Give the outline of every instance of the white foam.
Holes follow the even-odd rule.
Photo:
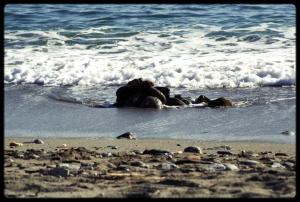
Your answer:
[[[252,87],[264,85],[295,85],[295,43],[288,47],[282,47],[284,40],[271,44],[266,44],[261,40],[251,43],[240,41],[233,37],[225,41],[215,41],[204,36],[210,31],[221,29],[216,27],[208,26],[200,30],[195,28],[182,35],[172,35],[165,37],[160,37],[160,33],[142,33],[126,38],[128,41],[118,41],[109,49],[105,48],[106,44],[87,49],[87,45],[77,44],[71,46],[64,44],[66,40],[72,39],[59,34],[59,30],[46,32],[36,31],[30,32],[49,38],[46,46],[28,46],[18,49],[5,48],[5,83],[41,83],[45,85],[114,85],[123,84],[134,78],[140,77],[152,80],[158,85],[174,87],[198,88],[247,87]],[[6,32],[5,39],[16,39],[21,32],[10,33]],[[106,28],[94,28],[89,30],[85,30],[84,33],[91,33],[95,32],[104,33]],[[286,29],[285,38],[294,38],[295,29]],[[252,29],[257,31],[265,29],[268,25],[263,24]],[[235,46],[228,46],[227,43],[235,43]],[[179,31],[175,28],[168,33]],[[110,54],[108,52],[119,52],[120,53]],[[56,42],[60,43],[59,47]]]

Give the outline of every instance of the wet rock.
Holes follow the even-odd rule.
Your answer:
[[[254,160],[242,160],[238,163],[242,164],[252,166],[259,164],[259,162]]]
[[[151,96],[147,96],[140,105],[141,108],[148,108],[161,109],[163,108],[163,104],[162,104],[161,100],[156,97]]]
[[[239,170],[239,169],[236,165],[229,163],[224,163],[224,165],[225,165],[227,170],[236,171],[234,170]]]
[[[212,107],[227,106],[233,106],[232,101],[223,97],[217,98],[219,99],[211,100],[205,96],[204,95],[200,95],[195,101],[196,104],[203,103],[203,102],[208,104],[208,107]]]
[[[157,98],[161,101],[162,104],[165,104],[167,100],[163,93],[157,89],[153,87],[151,87],[147,89],[146,92],[148,96],[151,96]]]
[[[44,171],[44,174],[49,175],[55,176],[57,177],[61,176],[62,177],[67,177],[70,173],[70,171],[68,169],[64,168],[56,167],[58,168],[54,168]]]
[[[171,153],[171,152],[164,150],[154,149],[150,149],[152,150],[146,150],[142,153],[145,154],[158,155],[162,155]]]
[[[175,98],[171,97],[167,99],[166,105],[171,106],[184,106],[185,104],[185,103],[177,98]]]
[[[161,92],[162,92],[166,99],[167,97],[167,100],[170,96],[170,89],[166,87],[164,87],[156,86],[155,88]]]
[[[45,142],[40,139],[37,139],[33,140],[33,143],[38,144],[45,144],[43,143]]]
[[[130,132],[127,132],[117,137],[117,139],[136,139],[136,135]]]
[[[191,104],[191,98],[189,97],[183,97],[179,94],[176,94],[174,97],[180,100],[186,104],[187,105]]]
[[[196,153],[203,154],[202,149],[200,147],[194,146],[188,146],[190,147],[186,147],[183,152]]]

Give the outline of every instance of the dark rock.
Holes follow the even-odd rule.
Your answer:
[[[164,87],[156,86],[155,88],[164,94],[165,98],[167,98],[167,100],[170,96],[170,89],[166,87]]]
[[[161,104],[165,104],[167,99],[166,98],[162,92],[153,87],[151,87],[147,89],[146,92],[148,96],[152,96],[157,98],[163,103]]]
[[[180,100],[186,104],[187,105],[191,104],[191,98],[189,97],[183,97],[179,94],[175,95],[175,97],[176,98]]]
[[[243,160],[238,163],[251,166],[259,164],[259,162],[258,161],[250,160]]]
[[[157,98],[152,96],[147,96],[143,101],[140,106],[142,108],[150,108],[161,109],[163,108],[162,101],[161,103],[160,99]]]
[[[48,175],[52,175],[58,177],[58,176],[67,177],[70,173],[71,172],[67,169],[63,168],[56,167],[58,168],[54,168],[44,171],[44,174]]]
[[[184,150],[184,152],[197,153],[202,154],[203,153],[201,148],[200,147],[192,146],[188,146],[190,147],[186,147]]]
[[[171,97],[167,99],[166,105],[171,106],[184,106],[185,104],[185,103],[177,98]]]
[[[145,154],[158,155],[162,155],[167,153],[167,154],[171,152],[164,150],[152,149],[150,150],[146,150],[142,153]]]
[[[148,95],[142,92],[138,92],[136,93],[130,97],[124,102],[124,106],[131,107],[139,107],[143,101],[147,96]]]
[[[226,155],[233,155],[233,153],[227,150],[221,150],[216,152],[219,154]]]
[[[40,139],[36,139],[32,141],[36,144],[44,144],[44,142]]]
[[[289,156],[285,153],[275,153],[275,156]]]
[[[149,168],[149,165],[148,165],[141,161],[134,161],[129,164],[132,166],[133,166],[145,168]]]
[[[195,100],[195,104],[198,104],[203,102],[208,103],[210,101],[206,96],[202,95],[201,95]]]
[[[127,86],[123,86],[119,88],[116,93],[117,98],[116,103],[117,101],[117,107],[121,107],[124,106],[128,99],[136,93],[134,88]]]
[[[203,102],[208,104],[208,107],[212,107],[227,106],[233,106],[232,102],[230,100],[223,97],[213,100],[211,100],[205,96],[204,95],[200,95],[195,101],[196,104],[202,103]]]
[[[208,107],[212,107],[227,106],[233,106],[232,102],[229,100],[225,98],[221,97],[222,98],[219,98],[215,100],[210,100],[208,103]]]
[[[123,139],[121,138],[130,139],[136,139],[136,135],[134,135],[134,134],[130,132],[127,132],[117,137],[117,139]]]

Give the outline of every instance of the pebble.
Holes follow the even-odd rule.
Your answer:
[[[227,150],[221,150],[216,152],[219,154],[226,155],[233,155],[233,153]]]
[[[54,176],[59,177],[59,176],[63,177],[67,177],[70,173],[70,171],[68,169],[64,168],[56,167],[58,168],[53,168],[45,171],[45,174]]]
[[[136,135],[130,132],[127,132],[117,137],[117,139],[123,139],[121,138],[128,139],[136,139]]]
[[[153,149],[149,150],[144,150],[143,154],[147,154],[158,155],[168,154],[171,152],[164,150]]]
[[[130,163],[132,165],[130,166],[135,166],[145,168],[149,168],[149,165],[148,165],[141,161],[134,161]]]
[[[248,165],[252,166],[250,165],[256,165],[260,163],[258,161],[250,160],[242,160],[241,159],[240,164]]]
[[[289,156],[285,153],[275,153],[275,156]]]
[[[247,158],[253,157],[257,157],[260,155],[253,153],[255,152],[250,151],[246,151],[244,149],[241,153],[241,156]]]
[[[9,146],[16,147],[20,147],[24,145],[22,143],[18,143],[14,141],[12,142],[11,143],[10,141]]]
[[[291,169],[294,169],[295,164],[291,162],[287,162],[287,161],[282,164],[284,165]]]
[[[221,171],[226,170],[226,166],[222,164],[218,163],[213,163],[215,164],[210,165],[210,167],[217,171]]]
[[[61,164],[59,164],[59,165],[60,168],[64,168],[69,169],[73,171],[78,171],[80,168],[80,166],[78,165],[63,163]]]
[[[106,152],[108,153],[103,153],[101,154],[103,158],[104,157],[112,157],[112,153],[110,152]]]
[[[273,168],[286,168],[284,166],[279,163],[275,162],[270,166]]]
[[[139,150],[133,150],[131,151],[135,154],[143,154],[143,152]]]
[[[44,142],[40,139],[36,139],[32,141],[34,142],[32,143],[39,144],[44,144]]]
[[[176,164],[170,163],[161,163],[163,164],[159,164],[157,167],[157,168],[165,171],[169,171],[170,170],[179,168]]]
[[[229,163],[224,163],[224,165],[225,165],[227,170],[232,170],[230,171],[239,170],[239,169],[236,165]]]
[[[41,157],[39,155],[33,154],[32,153],[31,158],[35,159],[39,159]]]
[[[118,149],[118,147],[113,145],[110,145],[106,147],[110,147],[112,149]]]
[[[220,149],[225,150],[231,150],[231,147],[228,145],[223,145],[219,146],[213,148],[215,149],[219,149],[222,150]]]
[[[11,163],[15,161],[11,158],[7,158],[9,159],[6,159],[6,163]]]
[[[120,165],[116,168],[119,170],[125,171],[129,172],[130,170],[128,166],[126,165]]]
[[[186,147],[183,152],[196,153],[203,154],[202,149],[200,147],[194,146],[188,146],[190,147]]]

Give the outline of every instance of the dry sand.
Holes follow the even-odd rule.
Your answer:
[[[261,198],[294,197],[296,192],[296,173],[295,169],[296,144],[281,144],[257,142],[206,142],[198,140],[158,139],[136,139],[138,140],[95,138],[42,138],[45,144],[25,143],[34,139],[31,138],[5,138],[5,155],[4,176],[5,186],[4,193],[6,197],[56,198],[67,197],[84,197],[119,198],[137,197],[170,198],[232,198],[257,197]],[[202,153],[181,152],[188,146],[197,146],[202,149]],[[10,147],[9,143],[14,141],[24,143],[21,147]]]

